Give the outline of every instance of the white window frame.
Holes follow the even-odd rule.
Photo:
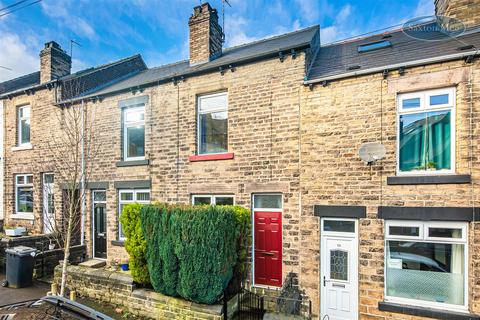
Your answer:
[[[254,287],[271,289],[275,290],[279,290],[279,287],[270,286],[261,284],[256,284],[255,281],[255,247],[254,249],[255,243],[255,211],[270,212],[280,212],[282,216],[282,254],[283,256],[283,230],[284,222],[283,218],[284,206],[284,197],[283,193],[253,193],[251,196],[251,228],[252,232],[251,233],[252,243],[251,266],[252,270],[251,279],[253,286]],[[281,196],[281,208],[267,208],[255,207],[255,196],[264,196],[266,195]],[[284,268],[283,263],[284,261],[282,256],[282,272]],[[283,284],[283,278],[281,282],[281,287]]]
[[[14,218],[19,219],[34,220],[34,215],[33,211],[31,212],[19,212],[18,209],[18,200],[19,194],[18,192],[20,187],[30,187],[32,190],[32,201],[34,200],[33,197],[33,174],[16,174],[15,177],[15,214],[11,216]],[[18,180],[19,176],[24,178],[24,183],[19,185]],[[27,183],[27,177],[32,177],[32,183]]]
[[[197,155],[208,155],[221,154],[228,153],[228,141],[227,144],[227,149],[225,152],[215,153],[200,153],[201,147],[201,134],[200,127],[201,129],[200,120],[201,115],[219,112],[227,112],[227,122],[228,120],[228,92],[224,91],[219,93],[199,95],[197,98]],[[210,109],[206,111],[201,111],[201,106],[202,100],[208,98],[216,97],[218,96],[225,96],[226,104],[224,107],[219,107]],[[228,125],[227,127],[227,138],[228,136]]]
[[[123,131],[123,157],[124,161],[129,161],[144,160],[146,152],[146,125],[145,118],[146,114],[145,109],[145,105],[143,104],[139,106],[126,107],[122,109],[123,115],[123,125],[122,123]],[[144,155],[136,157],[128,157],[129,144],[128,143],[128,136],[127,132],[128,128],[132,127],[136,127],[139,126],[143,126],[144,130]],[[143,113],[143,120],[133,121],[127,121],[127,115],[134,113]]]
[[[192,205],[194,205],[196,197],[197,198],[205,198],[210,197],[210,205],[216,205],[216,198],[221,197],[225,197],[232,198],[233,200],[233,205],[235,205],[235,195],[227,194],[195,194],[191,196]]]
[[[385,251],[384,271],[385,279],[384,291],[385,301],[407,305],[419,306],[444,310],[453,310],[461,312],[468,312],[468,298],[469,288],[468,284],[469,274],[469,267],[468,232],[468,224],[465,222],[432,222],[393,220],[385,221],[385,241],[384,245]],[[387,243],[389,240],[396,241],[405,241],[431,243],[448,244],[464,244],[464,306],[445,303],[434,302],[398,297],[387,295],[387,272],[388,258],[386,253]],[[417,226],[422,225],[420,232],[421,237],[395,236],[388,235],[389,226]],[[449,228],[462,229],[462,238],[440,238],[428,237],[428,229],[433,227],[434,228]]]
[[[18,141],[17,145],[20,147],[27,147],[31,146],[31,106],[29,105],[25,105],[17,108],[17,119]],[[23,120],[28,120],[30,126],[29,131],[30,138],[28,142],[22,143],[23,133],[22,129],[22,125],[21,125]],[[30,110],[29,111],[29,116],[27,117],[22,117],[19,115],[23,112],[21,111],[26,109]]]
[[[453,174],[456,170],[456,160],[455,156],[456,148],[456,91],[455,87],[450,87],[448,88],[438,89],[421,91],[409,93],[401,93],[397,94],[397,130],[396,167],[397,175],[401,176],[418,175],[430,175]],[[451,155],[450,156],[451,162],[449,170],[435,170],[431,171],[427,170],[400,171],[400,117],[403,115],[415,114],[428,112],[443,111],[450,111],[451,127],[450,139],[451,151],[450,149]],[[449,104],[438,105],[430,106],[430,97],[444,94],[449,94]],[[411,98],[420,98],[420,107],[414,108],[403,109],[403,100],[413,99]]]
[[[127,189],[119,189],[118,192],[118,225],[117,223],[118,229],[118,239],[123,242],[126,238],[121,235],[121,228],[120,217],[122,212],[121,211],[121,204],[129,204],[133,203],[146,204],[150,204],[151,202],[151,190],[149,189],[131,189],[125,188]],[[141,200],[137,200],[137,194],[139,193],[148,193],[150,196],[150,200],[146,201]],[[124,194],[129,194],[127,193],[132,193],[133,195],[132,200],[121,200],[121,195]]]

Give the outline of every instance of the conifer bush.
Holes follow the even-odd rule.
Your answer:
[[[172,296],[179,296],[195,302],[210,304],[215,303],[222,295],[233,276],[235,268],[240,259],[246,259],[246,250],[243,254],[240,245],[241,232],[249,232],[249,215],[248,210],[234,206],[191,206],[156,204],[143,207],[140,214],[142,230],[147,244],[146,259],[150,273],[150,278],[155,291]]]
[[[134,281],[137,283],[147,285],[150,283],[150,278],[146,258],[145,260],[146,244],[141,228],[140,217],[140,212],[142,205],[135,203],[124,206],[120,219],[122,225],[122,229],[126,237],[125,244],[126,251],[129,253],[129,268]]]

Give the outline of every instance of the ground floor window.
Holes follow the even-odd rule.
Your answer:
[[[133,203],[150,204],[150,189],[123,189],[119,191],[119,203],[118,207],[119,213],[119,218],[121,214],[124,206],[128,204]],[[119,235],[119,240],[125,240],[125,236],[123,232],[121,224],[119,219],[118,225]]]
[[[19,175],[16,175],[15,180],[15,189],[16,193],[15,212],[18,214],[33,214],[33,175],[29,174],[23,174]]]
[[[387,221],[386,226],[386,261],[385,265],[386,271],[386,298],[394,301],[437,307],[457,307],[465,310],[467,304],[467,288],[466,284],[467,276],[467,223],[454,223],[402,221]]]
[[[192,204],[195,205],[234,205],[235,201],[234,200],[234,196],[232,195],[193,195],[192,198]]]

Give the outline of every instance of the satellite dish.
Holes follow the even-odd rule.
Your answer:
[[[374,162],[382,159],[385,157],[386,151],[385,147],[381,143],[375,142],[371,142],[369,143],[365,143],[360,146],[359,150],[359,154],[360,158],[368,164],[372,164]]]

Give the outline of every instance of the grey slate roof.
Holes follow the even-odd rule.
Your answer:
[[[95,67],[89,68],[60,78],[58,81],[62,81],[66,89],[62,91],[64,99],[70,98],[92,90],[101,88],[106,84],[119,79],[123,79],[127,76],[135,74],[147,68],[141,56],[137,54],[132,56]],[[40,86],[40,72],[33,73],[0,83],[0,96],[20,90]],[[74,85],[79,84],[75,90],[67,90],[71,87],[76,86]]]
[[[169,80],[173,77],[185,76],[212,70],[218,70],[219,67],[243,63],[264,57],[278,55],[280,51],[286,52],[294,48],[308,47],[319,33],[319,26],[314,26],[293,32],[249,43],[239,46],[224,49],[221,56],[211,61],[202,64],[190,66],[188,60],[181,61],[176,63],[161,66],[154,68],[148,69],[123,81],[118,82],[97,91],[91,92],[84,97],[100,96],[110,94],[131,88],[153,83],[160,81]]]
[[[406,64],[414,61],[470,52],[477,49],[471,48],[459,51],[459,47],[470,45],[480,48],[480,28],[477,28],[468,30],[461,36],[457,38],[449,38],[442,34],[432,32],[429,39],[432,40],[441,37],[442,41],[431,41],[419,40],[409,37],[401,30],[397,30],[370,36],[364,38],[347,41],[325,46],[321,46],[317,56],[308,74],[308,80],[311,81],[325,79],[340,78],[344,76],[354,75],[372,69],[384,67],[391,65]],[[359,45],[381,41],[386,39],[392,43],[391,47],[384,48],[362,53],[358,53],[357,49]],[[360,66],[352,70],[347,69],[353,66]]]
[[[36,85],[40,83],[40,72],[35,72],[30,74],[29,74],[10,80],[0,83],[0,95],[4,94],[5,93],[15,91],[23,88],[27,88]]]

